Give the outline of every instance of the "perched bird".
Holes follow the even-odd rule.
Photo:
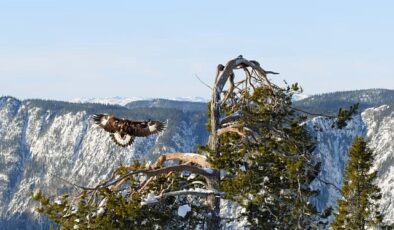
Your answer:
[[[153,121],[149,120],[145,121],[133,121],[125,119],[119,119],[114,116],[105,114],[97,114],[93,116],[93,118],[96,124],[97,124],[101,127],[106,131],[111,133],[111,137],[114,142],[120,146],[125,147],[132,144],[135,137],[143,137],[163,131],[165,128],[165,123],[158,121]]]

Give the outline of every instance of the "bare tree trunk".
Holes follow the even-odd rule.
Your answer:
[[[245,136],[243,132],[235,127],[228,126],[223,128],[224,123],[223,122],[224,114],[221,113],[221,105],[224,105],[227,101],[231,99],[235,89],[241,82],[245,82],[245,89],[250,90],[247,88],[254,88],[252,81],[251,71],[254,71],[256,80],[265,82],[267,86],[272,91],[273,87],[267,77],[267,73],[274,74],[278,73],[263,70],[257,61],[251,61],[244,59],[240,54],[240,56],[227,62],[228,63],[224,66],[220,64],[217,67],[217,72],[214,85],[212,88],[212,95],[210,107],[210,113],[209,122],[211,130],[208,144],[211,153],[216,157],[220,157],[220,152],[218,151],[219,141],[219,136],[224,133],[229,132],[233,132],[238,133],[241,137]],[[220,197],[216,196],[210,196],[208,200],[212,211],[212,215],[208,223],[208,229],[220,229],[221,225],[220,210]],[[214,170],[208,185],[208,189],[218,191],[220,187],[220,171]],[[239,82],[235,83],[235,78],[234,69],[240,69],[244,69],[246,74],[245,79]],[[224,91],[225,85],[228,85],[228,90]],[[224,99],[221,98],[222,94],[225,94]]]
[[[228,62],[224,68],[220,63],[217,68],[217,73],[214,86],[213,88],[210,109],[210,116],[209,120],[211,129],[210,132],[209,142],[208,144],[212,154],[216,156],[220,154],[218,151],[218,132],[217,132],[220,128],[220,120],[221,116],[220,111],[221,99],[221,95],[226,82],[230,75],[233,75],[233,70],[235,67],[235,59]],[[220,197],[210,196],[208,201],[210,205],[212,210],[211,214],[211,218],[208,223],[208,229],[220,229],[221,218],[220,217]],[[219,190],[220,184],[220,173],[218,170],[214,170],[214,174],[210,184],[208,184],[208,189],[215,190]]]
[[[218,81],[224,68],[220,63],[217,68],[217,73],[214,86],[213,88],[210,109],[210,115],[209,122],[211,127],[208,146],[212,154],[218,155],[218,137],[217,130],[221,127],[219,126],[220,112],[220,95],[222,90],[224,86],[225,81],[218,85]],[[208,221],[208,229],[220,229],[220,221],[221,223],[220,214],[220,197],[210,196],[208,198],[208,202],[211,208],[211,217]],[[213,177],[208,185],[208,189],[213,190],[219,190],[220,182],[220,173],[218,170],[214,170],[214,174]]]

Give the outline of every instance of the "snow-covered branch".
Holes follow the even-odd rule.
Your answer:
[[[215,191],[211,190],[199,189],[192,189],[188,190],[185,190],[175,191],[164,193],[160,196],[162,197],[173,196],[186,195],[201,196],[205,196],[214,195],[220,197],[224,196],[225,194],[222,192]]]
[[[87,187],[74,184],[75,183],[67,182],[74,186],[79,188],[83,190],[98,190],[104,188],[111,188],[111,190],[115,190],[129,178],[134,175],[145,174],[147,178],[149,178],[172,172],[181,172],[186,171],[203,176],[209,180],[214,177],[214,171],[210,168],[201,168],[196,166],[190,165],[178,165],[174,166],[171,166],[158,169],[145,169],[128,172],[128,173],[112,181],[107,181],[98,185],[94,187]]]
[[[181,172],[186,171],[200,175],[201,175],[208,178],[212,177],[212,171],[206,169],[191,165],[178,165],[174,166],[171,166],[158,169],[154,170],[143,170],[145,171],[139,173],[145,173],[147,177],[157,176],[163,174],[165,174],[171,172]]]

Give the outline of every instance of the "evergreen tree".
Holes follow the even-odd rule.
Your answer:
[[[219,143],[219,155],[212,155],[210,159],[214,166],[225,170],[226,176],[221,183],[221,190],[227,194],[226,198],[234,201],[246,208],[246,215],[252,229],[306,229],[311,227],[317,218],[317,212],[308,202],[311,197],[318,194],[318,191],[311,191],[308,185],[315,178],[319,171],[318,164],[312,162],[312,152],[315,145],[308,134],[306,128],[303,124],[305,117],[300,116],[291,107],[291,99],[293,91],[298,89],[298,85],[284,89],[276,88],[273,96],[270,87],[264,86],[256,88],[249,94],[244,93],[238,104],[227,103],[223,108],[229,116],[235,112],[240,115],[237,120],[242,126],[245,136],[230,132],[220,136]]]
[[[357,137],[354,141],[349,153],[349,158],[344,178],[342,190],[343,198],[338,201],[338,212],[332,226],[333,229],[348,229],[361,230],[365,229],[369,226],[380,226],[382,220],[382,216],[377,209],[378,207],[377,202],[381,197],[379,188],[373,183],[377,175],[377,171],[371,172],[371,168],[374,160],[372,151],[367,146],[363,138]]]

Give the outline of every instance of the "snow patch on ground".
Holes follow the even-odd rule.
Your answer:
[[[156,195],[152,192],[151,192],[141,201],[141,205],[146,205],[156,203],[158,202],[158,199]]]

